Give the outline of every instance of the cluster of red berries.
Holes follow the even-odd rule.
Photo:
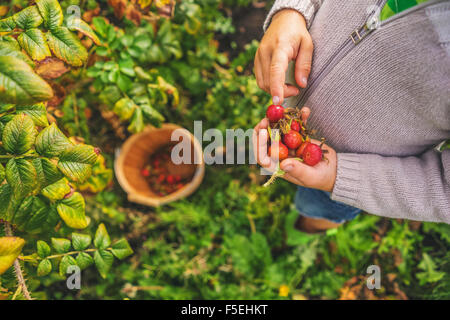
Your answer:
[[[270,127],[269,131],[272,145],[269,148],[268,153],[270,157],[277,158],[281,161],[290,157],[296,157],[302,159],[305,164],[313,166],[320,162],[323,158],[323,151],[321,146],[311,142],[307,128],[302,123],[300,110],[296,108],[285,108],[279,105],[270,105],[266,111],[266,115],[270,123]],[[274,136],[271,129],[279,129],[281,132],[281,138],[279,135]]]
[[[174,192],[184,187],[187,182],[180,175],[176,175],[170,174],[165,164],[170,160],[170,155],[171,151],[169,147],[158,151],[150,157],[149,163],[141,170],[141,174],[147,181],[152,191],[159,196],[165,196]]]

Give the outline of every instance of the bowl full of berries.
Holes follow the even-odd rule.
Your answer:
[[[140,133],[133,135],[125,141],[115,161],[115,172],[118,182],[127,194],[129,201],[140,204],[155,207],[187,197],[197,189],[203,180],[205,169],[202,148],[197,139],[188,131],[175,124],[163,124],[160,128],[148,127]],[[172,150],[181,140],[190,141],[191,149],[189,153],[191,160],[180,163],[172,160]],[[180,140],[176,141],[170,140],[175,129]],[[199,159],[197,165],[193,159]]]

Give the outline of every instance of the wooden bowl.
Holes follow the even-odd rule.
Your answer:
[[[182,188],[166,196],[159,196],[153,192],[145,179],[141,174],[141,171],[153,153],[162,147],[169,144],[177,144],[171,140],[172,132],[177,129],[183,129],[179,126],[174,124],[163,124],[161,128],[148,127],[140,133],[133,135],[125,141],[115,161],[115,173],[119,183],[128,196],[129,201],[140,204],[155,207],[175,201],[186,197],[192,194],[200,185],[203,179],[205,171],[202,148],[197,139],[188,131],[184,129],[180,132],[183,139],[190,138],[192,150],[191,154],[193,160],[194,154],[202,162],[199,164],[188,164],[172,165],[171,173],[192,176],[192,180]]]

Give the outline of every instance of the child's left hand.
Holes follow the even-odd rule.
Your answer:
[[[328,151],[325,154],[326,160],[322,160],[315,166],[309,166],[294,158],[290,158],[283,160],[280,164],[280,169],[285,171],[283,178],[295,184],[310,188],[318,189],[323,191],[332,192],[336,178],[337,172],[337,159],[336,152],[330,147],[324,144],[321,149]],[[277,164],[268,155],[267,145],[268,139],[268,131],[269,121],[265,117],[254,129],[253,147],[256,152],[256,158],[259,165],[272,171],[276,170]],[[320,141],[312,140],[313,143],[320,144]],[[307,113],[309,116],[309,108]]]

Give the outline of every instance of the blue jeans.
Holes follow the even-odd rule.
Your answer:
[[[326,219],[335,223],[342,223],[354,219],[362,210],[337,201],[331,200],[329,192],[322,191],[320,190],[307,188],[299,186],[295,198],[295,205],[300,215],[313,218],[319,218]]]

